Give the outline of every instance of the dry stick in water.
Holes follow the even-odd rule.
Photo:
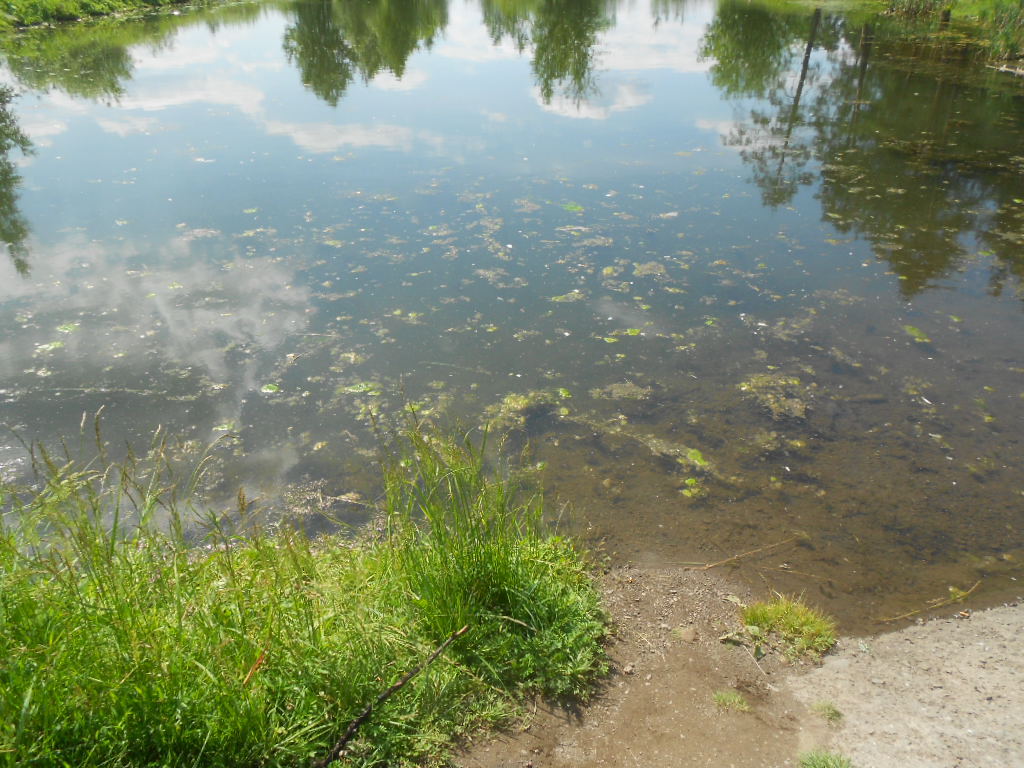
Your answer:
[[[782,541],[760,547],[743,553],[732,556],[723,560],[712,563],[696,566],[688,566],[685,570],[706,570],[726,564],[742,558],[778,547],[802,538],[801,536],[793,536]]]
[[[342,756],[347,745],[351,740],[360,726],[370,717],[375,707],[379,705],[403,687],[414,677],[439,657],[454,640],[466,633],[470,627],[466,625],[453,633],[421,663],[412,669],[398,681],[383,692],[372,702],[355,718],[349,724],[344,734],[325,757],[312,763],[313,768],[324,768]]]
[[[959,592],[947,598],[930,601],[929,605],[894,617],[886,618],[876,618],[875,621],[881,623],[886,623],[898,621],[918,614],[927,611],[947,606],[962,601],[976,590],[983,580],[978,580],[971,588],[964,592]]]

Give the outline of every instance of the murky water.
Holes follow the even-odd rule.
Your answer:
[[[745,2],[409,2],[242,4],[13,36],[4,41],[5,79],[18,93],[0,115],[7,159],[0,168],[0,229],[11,257],[0,262],[0,419],[26,440],[77,439],[83,415],[101,408],[109,446],[144,445],[159,424],[184,437],[186,454],[221,436],[217,477],[225,494],[240,483],[278,506],[282,495],[358,522],[362,507],[335,496],[371,492],[372,414],[417,412],[527,436],[552,498],[570,502],[569,524],[613,556],[655,564],[716,560],[776,542],[788,542],[742,561],[740,575],[811,597],[859,629],[981,582],[971,598],[978,606],[1020,594],[1024,551],[1021,426],[1024,421],[1024,154],[1024,89],[1020,80],[982,67],[961,29],[900,29],[890,20],[813,11],[782,15]],[[25,449],[11,433],[0,439],[0,462],[10,478],[26,471]]]

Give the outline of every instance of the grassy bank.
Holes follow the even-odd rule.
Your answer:
[[[604,664],[600,642],[605,629],[597,598],[577,551],[567,542],[541,532],[539,503],[523,501],[509,481],[486,473],[480,452],[468,445],[413,432],[402,454],[386,464],[379,534],[357,543],[337,535],[312,541],[293,531],[269,535],[208,514],[200,547],[182,521],[194,513],[161,478],[133,464],[102,471],[49,461],[43,487],[30,494],[4,489],[5,520],[0,542],[0,764],[27,766],[303,765],[326,755],[358,714],[460,628],[470,627],[431,664],[377,708],[357,732],[342,762],[355,765],[400,765],[444,756],[458,735],[511,716],[526,691],[561,697],[582,697]]]
[[[999,61],[1015,61],[1024,57],[1024,4],[1017,0],[889,0],[887,7],[889,13],[910,18],[931,19],[939,23],[968,20],[979,27],[979,39],[987,47],[990,58]]]

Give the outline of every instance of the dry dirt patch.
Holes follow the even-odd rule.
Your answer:
[[[1024,765],[1024,606],[1018,604],[931,621],[875,638],[845,639],[820,668],[788,681],[788,687],[803,703],[828,699],[845,715],[835,734],[835,747],[851,758],[858,768],[893,766],[904,768],[1006,768]]]
[[[746,602],[755,597],[710,572],[625,567],[613,569],[605,578],[606,604],[617,627],[609,649],[613,669],[603,691],[580,713],[540,705],[525,729],[508,732],[495,739],[473,745],[459,760],[465,768],[581,768],[585,766],[644,766],[649,768],[689,766],[737,767],[796,766],[798,753],[814,745],[816,734],[827,737],[825,723],[816,724],[804,705],[780,687],[784,664],[776,658],[756,662],[746,650],[718,642],[720,637],[741,627],[736,599]],[[749,712],[727,711],[713,703],[715,692],[738,691],[750,705]],[[811,717],[809,732],[802,723]]]
[[[458,762],[465,768],[581,768],[591,766],[758,768],[797,766],[799,754],[823,746],[851,757],[855,768],[985,768],[1024,764],[1024,607],[1016,606],[969,614],[969,618],[938,620],[872,638],[845,638],[823,664],[791,664],[773,654],[757,663],[746,649],[722,643],[718,638],[741,627],[736,600],[746,603],[761,597],[711,571],[620,567],[605,576],[606,604],[617,628],[609,648],[613,671],[593,703],[574,713],[539,703],[535,715],[522,727],[468,746]],[[749,712],[727,711],[714,703],[714,694],[737,690],[751,706]],[[839,723],[830,726],[814,707],[827,701],[843,714]]]

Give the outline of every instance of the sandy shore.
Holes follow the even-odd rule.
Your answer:
[[[851,758],[858,768],[976,768],[1024,766],[1024,604],[970,613],[963,617],[938,619],[870,639],[844,639],[835,653],[829,655],[820,667],[787,680],[788,688],[806,705],[828,700],[844,715],[833,735],[833,748]]]

